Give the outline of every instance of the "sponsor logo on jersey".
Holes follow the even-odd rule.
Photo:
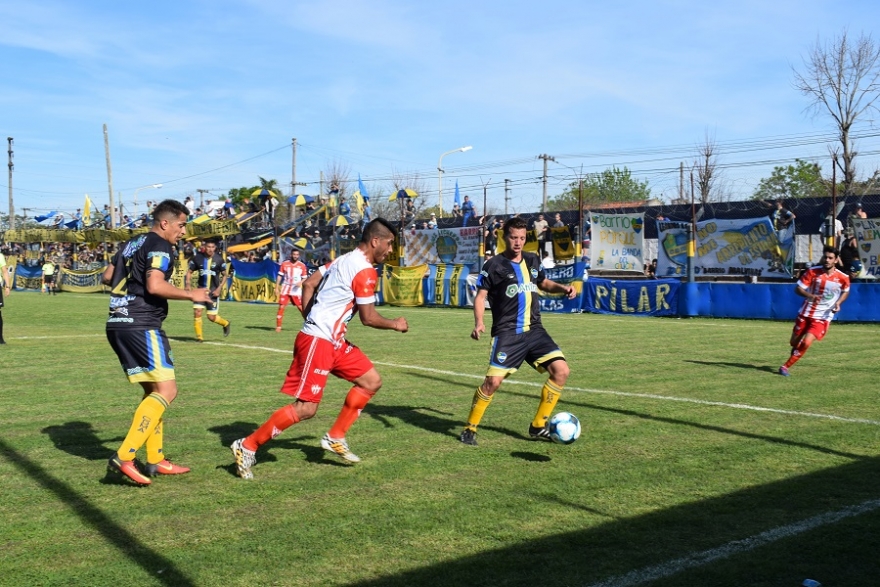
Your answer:
[[[319,385],[312,385],[311,390],[312,394],[314,395],[318,395],[321,391],[321,386]]]
[[[329,370],[318,369],[314,369],[314,374],[325,376],[329,374]]]
[[[512,284],[508,286],[505,293],[507,297],[512,298],[522,293],[529,292],[534,293],[538,291],[537,286],[533,283],[528,283],[524,284]]]

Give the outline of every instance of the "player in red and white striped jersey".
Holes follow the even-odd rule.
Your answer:
[[[300,260],[300,251],[292,248],[289,260],[285,260],[281,265],[276,280],[275,291],[279,304],[276,319],[276,331],[280,333],[285,309],[288,304],[293,303],[301,313],[303,309],[301,297],[302,293],[302,283],[308,276],[307,267]]]
[[[795,292],[800,296],[805,298],[795,323],[790,342],[792,349],[790,358],[779,370],[779,374],[789,377],[789,369],[802,357],[813,342],[823,338],[831,321],[849,295],[850,283],[849,276],[836,268],[839,254],[837,249],[831,246],[824,246],[822,265],[812,267],[804,273],[798,281]]]
[[[408,326],[406,318],[386,319],[375,310],[375,293],[378,277],[374,264],[382,263],[392,250],[397,231],[385,220],[379,217],[366,225],[358,247],[310,276],[303,284],[303,302],[305,309],[306,321],[295,342],[293,360],[281,389],[285,393],[294,397],[294,401],[273,413],[267,421],[248,437],[237,440],[231,446],[239,476],[245,479],[254,478],[250,468],[256,463],[255,452],[262,445],[296,423],[315,416],[329,373],[353,383],[338,418],[321,441],[322,447],[349,462],[359,462],[360,458],[350,451],[344,436],[382,384],[381,377],[367,356],[357,347],[345,339],[347,324],[356,313],[365,326],[407,332]]]

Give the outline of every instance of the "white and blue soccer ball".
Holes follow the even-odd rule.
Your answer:
[[[570,444],[576,441],[581,433],[581,425],[577,417],[568,412],[559,412],[550,418],[548,422],[549,436],[554,442],[566,445]]]

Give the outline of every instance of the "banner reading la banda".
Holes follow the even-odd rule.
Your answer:
[[[591,254],[593,260],[593,268],[601,270],[643,271],[644,267],[643,251],[644,247],[644,214],[607,214],[591,213],[591,220],[592,227]]]

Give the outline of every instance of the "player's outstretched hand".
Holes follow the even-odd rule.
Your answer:
[[[485,331],[485,327],[482,323],[474,328],[471,334],[471,338],[475,340],[479,341],[481,333]]]
[[[404,333],[408,331],[408,325],[407,320],[403,317],[399,317],[394,320],[395,324],[395,330]]]
[[[192,301],[195,302],[207,303],[212,301],[209,290],[205,288],[201,288],[192,290]]]

